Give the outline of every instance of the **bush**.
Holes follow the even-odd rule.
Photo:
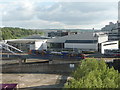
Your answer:
[[[76,71],[72,74],[73,78],[74,79],[69,80],[65,85],[65,88],[120,88],[120,76],[117,70],[114,70],[113,66],[112,68],[107,67],[106,63],[102,60],[99,61],[95,59],[87,59],[83,61],[82,60],[81,66],[80,64]]]

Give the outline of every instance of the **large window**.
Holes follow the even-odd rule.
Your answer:
[[[111,45],[118,44],[116,43],[111,43],[107,44],[102,45],[104,46]]]

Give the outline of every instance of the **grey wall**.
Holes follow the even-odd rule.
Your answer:
[[[6,66],[2,67],[2,73],[69,73],[73,71],[77,66],[77,64],[75,64],[75,68],[70,68],[70,65],[69,67],[70,64],[51,64],[45,63],[43,64],[31,64],[23,65],[19,66],[21,65]]]

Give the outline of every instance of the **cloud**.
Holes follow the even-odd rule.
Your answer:
[[[43,9],[43,12],[42,13],[40,12],[37,14],[39,18],[40,19],[52,21],[56,21],[65,23],[66,24],[75,24],[73,25],[80,24],[87,24],[99,22],[105,19],[114,18],[117,17],[117,11],[116,8],[112,7],[111,8],[109,4],[105,3],[106,4],[102,3],[58,3],[54,5],[49,8],[45,9],[47,8]],[[116,15],[113,17],[113,14],[116,13]],[[112,4],[110,5],[115,5],[116,4]]]
[[[12,2],[2,3],[2,12],[3,16],[2,18],[3,26],[17,26],[29,28],[67,28],[90,27],[94,26],[98,28],[100,26],[101,22],[108,21],[117,21],[117,3],[113,3],[109,2],[110,3],[87,2],[39,2],[39,0],[34,0],[30,2],[29,0],[26,0],[17,2],[16,1]]]
[[[10,21],[25,20],[31,20],[29,19],[33,18],[34,14],[33,11],[34,13],[34,7],[33,3],[26,1],[22,2],[11,2],[4,4],[3,13],[3,21]]]
[[[16,21],[16,23],[15,23],[12,21],[7,22],[3,22],[4,27],[8,26],[9,27],[13,26],[14,27],[28,28],[35,29],[41,28],[42,29],[49,29],[47,28],[52,29],[59,28],[60,29],[64,27],[65,26],[67,25],[64,24],[59,22],[55,22],[40,20],[28,20],[30,21],[25,20],[24,22],[22,21]]]

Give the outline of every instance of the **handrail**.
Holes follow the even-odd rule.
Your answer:
[[[15,48],[17,47],[13,47],[13,46],[8,44],[2,43],[2,44],[12,48],[20,52],[24,52],[22,50]]]

